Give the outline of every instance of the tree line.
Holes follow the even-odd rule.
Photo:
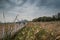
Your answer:
[[[45,16],[36,18],[31,21],[35,22],[40,22],[40,21],[44,22],[48,21],[46,22],[51,21],[60,21],[60,13],[59,13],[55,15],[54,15],[51,17],[49,17]]]

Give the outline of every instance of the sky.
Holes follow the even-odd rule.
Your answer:
[[[4,12],[5,17],[5,21],[8,22],[13,22],[16,16],[17,15],[18,15],[17,19],[20,20],[25,20],[23,19],[31,20],[35,18],[37,18],[43,16],[51,16],[57,14],[59,11],[60,13],[60,0],[0,0],[0,21],[3,22],[4,22],[3,13]]]

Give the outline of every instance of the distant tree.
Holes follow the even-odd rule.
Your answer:
[[[44,17],[39,17],[38,20],[43,22],[47,21],[51,21],[53,19],[50,17],[42,16]]]
[[[58,20],[60,20],[60,13],[58,13]]]
[[[36,17],[35,19],[31,20],[34,22],[38,21]]]
[[[57,20],[56,16],[54,15],[53,14],[52,20],[55,21]]]
[[[54,16],[50,17],[45,16],[36,18],[31,21],[35,22],[38,22],[43,21],[41,22],[52,21],[56,21],[60,20],[60,13],[56,14],[58,15],[52,15]]]
[[[48,21],[52,21],[52,19],[53,18],[44,16],[42,17],[41,17],[33,19],[33,21],[36,21],[34,22],[38,21],[38,22],[42,21],[43,22]]]

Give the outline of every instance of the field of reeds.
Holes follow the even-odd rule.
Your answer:
[[[52,22],[28,22],[26,25],[20,24],[19,23],[2,23],[0,24],[0,38],[4,38],[2,40],[60,40],[60,21],[52,21]],[[12,37],[12,35],[15,35]],[[22,26],[23,26],[23,27]],[[22,27],[22,28],[21,28]],[[0,39],[1,40],[1,39]]]
[[[16,23],[0,23],[0,40],[9,40],[11,37],[15,35],[15,33],[23,27],[24,27],[24,24],[20,23],[22,24]]]
[[[24,27],[16,34],[12,40],[60,40],[60,21],[54,21],[50,22],[28,22],[26,26],[25,24],[25,27]]]

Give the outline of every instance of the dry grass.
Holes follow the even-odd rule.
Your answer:
[[[14,40],[54,40],[58,38],[59,39],[60,33],[59,33],[60,32],[60,21],[55,21],[55,22],[28,22],[27,25],[22,29],[19,31],[19,33],[18,32]],[[59,33],[59,34],[58,33]]]
[[[60,31],[60,21],[55,21],[51,22],[30,22],[26,25],[31,27],[32,25],[32,27],[35,26],[40,26],[41,28],[49,30],[49,31],[54,30],[57,32],[58,31]]]
[[[15,30],[15,27],[18,28],[18,24],[13,23],[9,23],[3,24],[4,23],[0,24],[0,39],[4,37],[5,36],[6,38],[7,35],[11,35],[9,37],[15,33],[12,33],[12,31]],[[4,31],[3,32],[3,30],[4,30]]]
[[[45,40],[54,40],[60,38],[59,35],[60,37],[60,21],[55,21],[51,22],[28,22],[25,26],[25,27],[21,29],[19,33],[17,33],[17,35],[14,40],[21,40],[19,39],[23,40],[25,39],[28,40],[40,40],[38,39]],[[19,27],[17,25],[19,24],[0,24],[0,36],[1,38],[3,31],[2,33],[3,29],[2,31],[3,27],[5,27],[5,32],[8,32],[14,30],[16,26]],[[30,38],[30,36],[31,36],[31,37]]]

